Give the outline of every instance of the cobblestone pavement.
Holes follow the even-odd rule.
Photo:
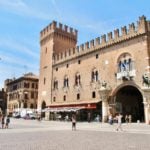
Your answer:
[[[116,125],[103,124],[94,122],[95,123],[77,123],[77,131],[71,131],[71,122],[54,122],[44,121],[40,122],[36,121],[18,119],[11,119],[10,129],[0,129],[0,150],[150,150],[150,126],[143,124],[123,124],[123,131],[118,131],[120,132],[115,131]]]

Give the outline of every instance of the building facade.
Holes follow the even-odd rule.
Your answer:
[[[7,99],[6,92],[3,87],[1,91],[0,89],[0,114],[5,114],[6,113],[7,105]]]
[[[16,112],[16,113],[21,111],[21,109],[26,109],[28,108],[33,109],[37,109],[37,105],[38,91],[38,77],[31,73],[29,73],[17,79],[9,79],[5,80],[5,86],[7,90],[7,106],[8,110],[7,112],[8,114],[12,114]]]
[[[137,24],[131,23],[128,27],[124,26],[121,30],[117,29],[107,34],[80,45],[76,47],[77,41],[77,30],[74,29],[60,23],[58,24],[54,21],[48,26],[41,31],[40,36],[41,53],[40,54],[40,74],[39,81],[38,104],[39,109],[49,108],[46,114],[51,118],[55,110],[58,112],[64,109],[68,110],[73,108],[79,110],[80,116],[84,121],[89,112],[94,116],[95,114],[101,115],[103,121],[106,121],[110,113],[114,115],[117,113],[121,113],[124,115],[128,114],[132,115],[133,122],[139,120],[148,123],[150,119],[150,80],[149,76],[150,66],[150,21],[147,20],[145,16],[141,16],[137,22]]]

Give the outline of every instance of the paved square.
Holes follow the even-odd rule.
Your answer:
[[[0,129],[0,150],[150,150],[150,126],[143,124],[134,124],[128,125],[124,124],[123,126],[124,132],[119,131],[119,132],[115,131],[116,125],[111,126],[108,124],[103,124],[94,122],[92,123],[77,123],[77,131],[71,131],[71,122],[54,122],[44,121],[40,122],[36,121],[19,119],[19,120],[12,119],[10,129]]]

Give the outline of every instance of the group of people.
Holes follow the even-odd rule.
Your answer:
[[[120,130],[122,131],[122,125],[121,127],[122,123],[122,118],[124,117],[120,114],[116,115],[113,119],[113,117],[111,113],[108,118],[109,125],[110,123],[111,125],[115,122],[117,122],[117,127],[116,129],[117,131]],[[10,121],[10,117],[9,116],[5,117],[5,115],[0,115],[1,128],[4,129],[4,128],[8,128],[9,126]],[[72,130],[76,130],[76,114],[73,114],[71,118],[72,124]],[[131,123],[132,119],[131,115],[126,115],[125,118],[125,122],[127,123]],[[68,115],[65,119],[66,119],[67,122],[69,118],[69,117]],[[89,119],[88,122],[90,122]]]
[[[117,124],[117,128],[116,129],[117,131],[120,130],[122,131],[122,119],[123,117],[120,113],[113,118],[112,114],[109,115],[108,120],[109,124],[112,125],[115,121]],[[132,116],[130,115],[126,115],[125,118],[125,122],[127,123],[131,123],[132,121]]]
[[[119,114],[115,116],[114,118],[112,114],[111,114],[108,116],[108,123],[112,125],[113,123],[118,122],[118,116],[119,116]],[[125,120],[125,123],[131,123],[132,122],[132,116],[131,115],[127,115],[124,117],[122,115],[121,120]],[[124,119],[123,119],[124,118]]]
[[[108,118],[109,125],[110,123],[112,125],[115,121],[117,124],[117,125],[116,131],[120,131],[119,130],[123,131],[122,126],[122,120],[123,116],[121,114],[117,114],[113,119],[113,117],[111,113]],[[72,121],[72,130],[76,130],[76,116],[77,115],[73,114],[71,119]],[[126,115],[125,118],[125,122],[127,123],[131,123],[132,119],[131,115]],[[89,123],[89,120],[88,121]]]
[[[9,128],[10,118],[8,115],[5,119],[5,115],[1,115],[0,117],[1,127],[2,129],[7,128]]]
[[[132,116],[130,115],[126,115],[125,118],[125,122],[127,123],[131,123],[132,121]]]

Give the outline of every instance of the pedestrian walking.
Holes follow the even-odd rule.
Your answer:
[[[120,113],[117,117],[117,123],[118,121],[116,130],[118,131],[120,131],[118,130],[123,131],[122,128],[122,115]]]
[[[98,114],[95,119],[95,121],[100,122],[100,115]]]
[[[91,114],[92,113],[88,112],[88,121],[90,124],[91,120]]]
[[[1,119],[2,129],[4,129],[5,121],[5,116],[3,115]]]
[[[0,124],[2,120],[2,114],[0,112]]]
[[[67,114],[65,117],[65,121],[69,121],[69,116]]]
[[[37,118],[37,119],[40,123],[41,119],[41,115],[39,114]]]
[[[8,129],[10,121],[9,115],[8,117],[7,115],[6,122],[5,128],[7,128]]]
[[[113,123],[113,117],[111,113],[108,118],[108,121],[111,126]]]
[[[129,116],[127,114],[125,117],[125,121],[128,125],[129,121]]]
[[[72,130],[76,130],[76,117],[74,113],[72,116]]]
[[[132,116],[130,114],[128,118],[129,118],[129,123],[133,122],[132,121]]]

